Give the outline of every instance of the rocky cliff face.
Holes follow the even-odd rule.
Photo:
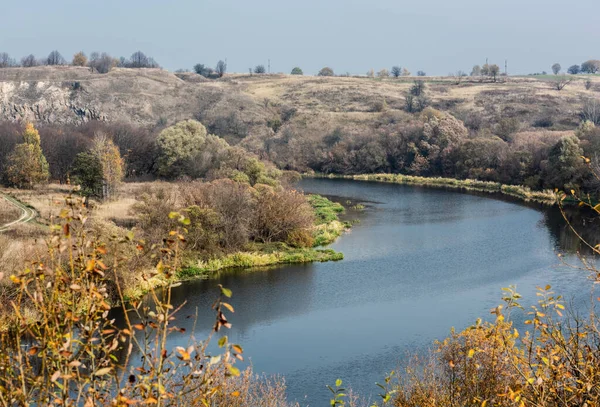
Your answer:
[[[182,75],[178,77],[166,71],[155,69],[115,69],[107,74],[97,74],[84,67],[37,67],[33,68],[10,68],[0,69],[0,120],[75,124],[93,120],[130,122],[135,124],[150,125],[160,120],[171,122],[192,117],[198,113],[199,105],[198,99],[204,94],[211,91],[213,84],[207,82],[197,75]]]

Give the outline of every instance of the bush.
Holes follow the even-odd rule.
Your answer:
[[[292,69],[291,74],[292,75],[303,75],[303,72],[301,68],[297,67],[296,67]]]
[[[328,67],[324,67],[319,71],[318,76],[334,76],[334,70]]]

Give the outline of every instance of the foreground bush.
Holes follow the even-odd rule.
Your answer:
[[[120,268],[120,247],[132,245],[143,251],[143,242],[134,241],[133,236],[120,240],[102,240],[87,227],[87,216],[82,201],[68,198],[48,244],[49,262],[33,262],[30,267],[10,277],[17,293],[10,303],[15,314],[0,333],[0,404],[5,406],[46,405],[77,406],[122,406],[140,404],[163,406],[178,405],[184,400],[187,405],[226,406],[265,405],[284,405],[282,381],[256,382],[249,371],[240,377],[241,372],[234,366],[236,360],[243,360],[241,346],[227,342],[227,336],[220,336],[218,343],[221,353],[209,354],[206,350],[214,334],[231,327],[224,313],[235,311],[224,299],[231,296],[231,292],[223,287],[213,307],[216,317],[212,333],[202,341],[192,340],[189,347],[166,348],[168,335],[185,332],[176,326],[176,310],[170,302],[171,287],[158,291],[151,290],[147,301],[125,304],[118,278],[110,279]],[[155,249],[158,265],[145,279],[158,275],[167,280],[172,279],[180,264],[180,253],[185,240],[183,234],[189,219],[174,213],[169,216],[176,222],[176,227],[166,237],[162,246]],[[115,283],[125,320],[124,326],[116,326],[109,316],[110,304],[108,284]],[[25,303],[33,310],[29,318],[21,312]],[[144,356],[139,362],[132,360],[134,351]],[[113,255],[111,261],[107,261],[110,251]]]

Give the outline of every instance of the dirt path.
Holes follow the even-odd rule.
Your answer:
[[[0,226],[0,232],[3,232],[20,223],[25,223],[30,221],[34,219],[37,214],[35,210],[28,207],[11,197],[4,194],[0,193],[0,199],[4,199],[10,204],[17,208],[21,211],[21,215],[19,219],[5,224]]]

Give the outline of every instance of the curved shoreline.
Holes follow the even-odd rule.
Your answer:
[[[315,173],[313,174],[303,174],[302,177],[311,178],[346,179],[360,181],[367,181],[431,187],[440,188],[447,188],[478,192],[497,193],[519,199],[526,202],[535,202],[551,206],[556,204],[556,195],[552,190],[534,191],[527,187],[516,185],[508,185],[495,182],[474,180],[470,179],[462,180],[451,178],[414,176],[399,174],[363,174],[351,175],[321,174]]]

